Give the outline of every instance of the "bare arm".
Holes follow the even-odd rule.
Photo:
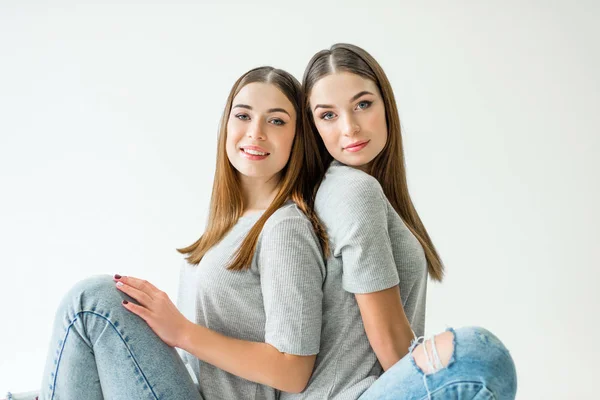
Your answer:
[[[282,353],[270,344],[240,340],[225,336],[189,321],[180,347],[200,359],[234,375],[290,393],[299,393],[304,390],[309,380],[315,363],[316,355],[300,356]]]
[[[413,335],[411,327],[403,308],[399,288],[399,279],[396,261],[394,257],[388,222],[388,203],[379,183],[373,177],[352,172],[352,186],[343,180],[336,191],[329,197],[327,206],[336,212],[326,213],[336,245],[334,251],[341,255],[343,263],[343,288],[355,295],[369,342],[385,371],[407,354]]]
[[[311,375],[316,355],[300,356],[283,353],[270,344],[254,342],[231,338],[194,323],[186,318],[171,301],[166,293],[159,290],[149,282],[128,276],[116,278],[118,289],[137,300],[139,304],[131,302],[123,302],[124,307],[144,319],[149,326],[167,345],[181,348],[202,360],[237,376],[287,392],[300,392],[304,390]]]
[[[384,370],[386,370],[392,366],[408,353],[409,346],[414,336],[401,302],[399,287],[395,286],[381,291],[365,294],[355,294],[369,342]]]

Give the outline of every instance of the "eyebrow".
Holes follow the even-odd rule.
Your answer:
[[[279,112],[280,112],[287,114],[291,119],[291,115],[289,113],[289,112],[282,108],[271,108],[267,110],[268,113]],[[250,106],[245,104],[237,104],[231,109],[236,108],[244,108],[249,110],[253,110],[254,109]]]
[[[368,94],[373,95],[373,93],[368,91],[361,91],[352,97],[349,101],[350,103],[356,100],[364,95]],[[316,111],[317,108],[333,108],[333,106],[328,104],[317,104],[313,110],[314,111]]]
[[[350,102],[352,102],[356,100],[362,96],[366,94],[368,94],[372,95],[374,94],[368,91],[362,91],[354,95],[350,100]]]

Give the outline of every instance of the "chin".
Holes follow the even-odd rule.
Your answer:
[[[268,177],[273,175],[255,168],[241,168],[241,169],[237,171],[242,175],[249,178],[263,178]]]
[[[276,168],[264,168],[267,166],[255,166],[241,163],[234,166],[238,173],[243,176],[248,178],[266,180],[270,179],[276,175],[277,175],[278,171],[275,172]]]
[[[342,157],[337,160],[341,162],[343,162],[342,163],[352,167],[359,168],[368,164],[374,159],[374,157],[366,156],[361,155],[361,156]]]

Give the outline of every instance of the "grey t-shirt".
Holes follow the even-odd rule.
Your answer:
[[[314,371],[306,390],[300,394],[281,393],[281,399],[316,399],[356,400],[382,374],[382,369],[369,343],[355,297],[355,293],[371,293],[399,285],[403,307],[414,332],[419,336],[423,335],[424,327],[427,274],[426,259],[422,247],[390,204],[377,180],[368,174],[334,161],[329,168],[317,194],[315,210],[327,229],[331,247],[331,253],[326,265],[327,273],[323,288],[323,312],[321,344]]]
[[[319,244],[310,222],[294,203],[288,202],[270,217],[263,228],[250,269],[242,271],[231,271],[226,269],[229,261],[253,225],[259,218],[259,214],[242,217],[226,236],[204,256],[199,265],[193,266],[185,262],[181,269],[178,299],[178,307],[188,319],[227,336],[244,340],[269,343],[281,352],[298,355],[313,355],[319,353],[322,311],[322,287],[325,276],[324,262]],[[204,400],[221,399],[277,399],[279,392],[273,388],[252,382],[231,374],[202,361],[187,352],[179,351],[196,380]]]

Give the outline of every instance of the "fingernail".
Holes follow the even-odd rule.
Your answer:
[[[119,282],[116,283],[117,288],[118,287],[121,287],[125,285],[123,283],[119,281]]]
[[[127,300],[123,300],[122,302],[124,305],[128,304],[128,301]]]
[[[123,277],[121,275],[117,274],[115,274],[114,277],[114,279],[120,279]]]

